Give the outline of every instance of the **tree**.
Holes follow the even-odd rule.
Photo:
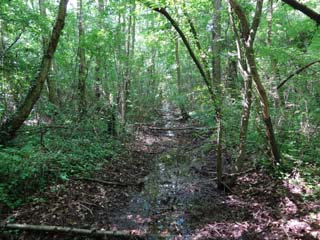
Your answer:
[[[77,0],[77,8],[78,28],[78,40],[79,44],[78,53],[79,60],[78,81],[79,101],[79,116],[80,120],[83,119],[84,115],[86,112],[86,104],[87,106],[86,99],[86,61],[85,57],[84,38],[84,29],[82,13],[82,0]]]
[[[55,24],[53,28],[50,40],[46,51],[42,58],[39,71],[36,76],[32,85],[27,95],[22,103],[18,108],[16,112],[3,123],[0,128],[0,143],[5,144],[9,140],[13,139],[17,131],[28,117],[34,105],[40,97],[41,93],[44,83],[48,76],[50,69],[53,57],[57,47],[62,30],[64,26],[66,14],[68,0],[60,0],[59,7]]]
[[[48,76],[46,80],[47,85],[48,89],[48,93],[49,101],[56,106],[60,105],[59,104],[57,93],[56,81]],[[39,6],[40,14],[45,18],[47,14],[46,15],[46,10],[45,1],[47,0],[39,0]],[[42,37],[43,45],[43,49],[44,55],[48,44],[48,37],[44,34],[43,39]],[[53,65],[52,63],[52,69],[50,70],[53,70],[54,63]]]
[[[185,34],[179,25],[179,24],[168,12],[165,7],[153,7],[153,5],[148,2],[147,5],[157,12],[161,14],[168,20],[179,35],[188,51],[191,58],[197,67],[208,90],[211,99],[214,105],[215,109],[215,116],[217,123],[217,141],[216,145],[217,155],[217,166],[216,170],[217,172],[218,188],[223,188],[224,186],[222,179],[223,171],[222,148],[222,111],[221,106],[222,102],[221,77],[220,48],[221,29],[220,20],[220,13],[221,1],[214,1],[215,12],[214,17],[214,22],[215,22],[212,34],[213,39],[212,42],[212,48],[214,52],[213,61],[212,60],[213,69],[212,80],[209,70],[208,61],[204,54],[203,50],[200,43],[197,33],[189,15],[185,12],[191,33],[193,36],[196,43],[196,47],[199,52],[201,57],[199,58],[192,47]],[[215,91],[213,86],[215,86]]]
[[[300,11],[301,12],[310,18],[314,21],[315,21],[317,25],[320,25],[320,14],[311,9],[305,5],[295,0],[281,0],[285,3],[289,5],[293,8]]]
[[[228,0],[229,8],[229,14],[232,25],[233,32],[236,37],[236,42],[238,50],[238,56],[240,64],[241,72],[248,85],[246,91],[248,91],[245,98],[247,102],[246,109],[243,114],[242,120],[249,121],[251,102],[251,86],[250,79],[252,78],[259,96],[262,110],[263,118],[266,128],[266,133],[271,152],[271,156],[273,164],[279,163],[280,159],[280,155],[277,143],[275,138],[274,131],[270,115],[268,98],[264,87],[260,79],[260,75],[257,68],[254,50],[253,46],[255,38],[260,21],[263,3],[263,0],[258,0],[256,6],[255,14],[251,26],[249,26],[248,18],[242,8],[236,0]],[[246,130],[248,122],[246,122],[246,126],[243,125],[240,139],[247,135]],[[233,13],[237,16],[240,25],[240,29],[237,28],[234,19]],[[245,67],[241,62],[242,56],[245,60]],[[243,164],[239,162],[240,166]],[[240,152],[240,157],[242,153]],[[242,159],[238,160],[242,161]]]
[[[219,187],[222,188],[223,186],[221,185],[222,181],[223,171],[222,173],[223,168],[222,149],[222,130],[223,132],[222,125],[222,105],[223,101],[222,90],[221,67],[221,12],[220,14],[221,8],[221,0],[213,0],[214,6],[213,24],[212,35],[212,50],[213,56],[212,67],[212,71],[213,80],[217,90],[216,99],[217,102],[216,107],[217,134],[217,165],[216,170],[217,168],[217,175]]]

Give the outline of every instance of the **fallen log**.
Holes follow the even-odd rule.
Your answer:
[[[105,237],[119,239],[164,239],[168,236],[152,235],[147,235],[149,234],[141,235],[137,235],[129,231],[111,231],[92,229],[85,229],[69,227],[65,227],[45,225],[40,225],[18,224],[6,224],[1,226],[1,229],[6,230],[19,230],[26,231],[43,232],[61,234],[88,235],[94,237]]]

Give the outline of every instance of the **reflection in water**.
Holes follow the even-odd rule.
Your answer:
[[[149,175],[144,178],[144,187],[142,191],[133,197],[128,207],[125,211],[127,213],[126,217],[121,219],[125,222],[126,227],[132,227],[142,232],[155,234],[172,235],[183,235],[183,239],[188,239],[189,231],[188,233],[187,222],[185,218],[186,210],[190,208],[196,192],[193,185],[198,181],[194,176],[190,177],[190,167],[196,159],[185,151],[179,143],[179,138],[173,131],[169,130],[165,132],[166,139],[161,142],[155,142],[156,146],[163,144],[166,146],[167,151],[155,157],[152,168]],[[162,107],[164,127],[169,129],[179,126],[170,105],[165,101]]]

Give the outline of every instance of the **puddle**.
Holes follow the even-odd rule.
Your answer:
[[[192,173],[192,167],[197,161],[201,161],[201,155],[194,156],[187,151],[185,144],[181,142],[182,136],[171,130],[166,130],[160,134],[166,135],[165,141],[153,143],[156,146],[167,145],[169,141],[169,146],[162,154],[156,155],[152,161],[150,174],[144,178],[144,186],[141,192],[133,196],[127,208],[120,211],[124,213],[115,220],[115,224],[120,229],[133,229],[141,233],[155,234],[169,236],[168,239],[174,239],[178,236],[182,239],[190,239],[191,235],[187,214],[192,208],[194,203],[199,196],[199,185],[204,185],[200,182],[204,180],[197,175]],[[164,103],[163,110],[163,124],[164,128],[170,128],[179,127],[179,123],[175,117],[169,104]]]

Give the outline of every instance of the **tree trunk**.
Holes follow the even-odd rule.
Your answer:
[[[136,29],[135,11],[136,5],[135,0],[132,0],[132,5],[130,9],[127,30],[127,40],[125,48],[126,50],[126,66],[124,67],[123,80],[122,85],[120,91],[120,111],[121,121],[124,126],[126,122],[126,116],[128,108],[127,104],[130,92],[130,87],[132,80],[132,65],[131,67],[132,62],[131,61],[134,56],[135,44],[135,27]]]
[[[300,11],[301,12],[310,18],[314,21],[315,21],[317,25],[320,25],[320,14],[309,8],[305,5],[300,3],[295,0],[281,0],[284,2],[289,5],[293,8]]]
[[[3,123],[0,128],[0,143],[3,144],[10,140],[14,138],[16,132],[27,118],[29,115],[34,105],[40,97],[42,88],[50,70],[52,59],[56,50],[59,40],[60,35],[64,26],[67,6],[68,0],[60,0],[58,14],[46,52],[43,56],[39,71],[35,78],[33,83],[25,99],[14,114]]]
[[[214,0],[214,10],[213,21],[212,38],[212,42],[213,62],[212,60],[213,70],[212,74],[213,78],[213,82],[215,83],[217,89],[215,109],[216,114],[217,128],[217,136],[216,157],[217,155],[216,164],[216,168],[218,183],[218,188],[223,188],[222,182],[223,170],[222,146],[222,132],[223,128],[222,123],[222,105],[223,103],[221,73],[221,40],[220,42],[221,36],[221,0]]]
[[[237,172],[241,172],[243,168],[245,160],[246,160],[247,156],[246,148],[247,140],[247,136],[250,117],[252,101],[252,76],[247,74],[242,75],[244,79],[243,96],[243,107],[241,115],[240,135],[239,140],[238,156],[236,162],[236,170]]]
[[[266,133],[268,141],[270,146],[272,161],[273,165],[274,165],[280,162],[280,153],[276,142],[272,121],[270,115],[268,98],[265,90],[264,87],[261,82],[259,73],[258,73],[256,64],[255,60],[255,56],[253,48],[249,48],[247,49],[246,50],[246,57],[251,68],[253,80],[255,84],[255,87],[257,91],[260,98],[260,102],[262,109],[263,119],[265,123],[266,129]]]
[[[98,52],[95,59],[96,60],[95,75],[96,73],[95,79],[96,77],[95,86],[95,95],[97,99],[98,100],[99,100],[103,92],[102,89],[102,75],[101,68],[102,70],[101,57],[100,52]],[[99,17],[99,23],[102,29],[103,28],[104,30],[104,23],[101,19],[103,13],[105,8],[104,1],[105,0],[98,0],[98,11],[100,16]]]
[[[204,81],[209,92],[210,96],[213,101],[215,101],[215,93],[214,93],[212,85],[210,76],[206,73],[206,69],[203,66],[201,62],[195,53],[192,47],[185,34],[180,27],[177,21],[171,17],[171,16],[167,11],[165,8],[153,8],[150,6],[154,11],[158,12],[164,16],[171,24],[179,35],[188,51],[189,54],[191,58],[197,67],[202,77],[203,81]]]
[[[48,97],[50,102],[56,106],[60,105],[59,104],[57,93],[56,81],[48,76],[46,80],[47,85],[48,89]],[[47,0],[39,0],[39,5],[40,15],[41,13],[42,17],[46,17],[47,13],[46,15],[45,1]],[[42,37],[43,45],[43,52],[45,53],[48,43],[48,38],[45,33],[45,35]],[[50,70],[53,70],[53,65],[52,63],[52,69]]]
[[[240,125],[239,143],[238,150],[238,156],[233,167],[236,172],[241,172],[243,168],[245,161],[247,157],[246,147],[247,143],[247,136],[250,117],[252,101],[252,76],[248,69],[250,69],[244,55],[244,44],[242,44],[242,40],[240,39],[240,35],[237,29],[232,13],[232,9],[229,7],[229,16],[231,24],[232,30],[234,32],[237,51],[238,65],[244,82],[242,92],[243,98],[243,102]]]
[[[179,39],[178,36],[175,40],[175,53],[176,67],[177,85],[178,92],[179,96],[182,96],[182,80],[181,67],[180,60],[179,43]],[[183,119],[188,119],[188,114],[185,108],[184,102],[183,98],[182,101],[179,102],[179,106],[181,113]]]
[[[86,112],[86,75],[85,50],[83,44],[84,34],[84,30],[82,14],[82,0],[78,0],[77,3],[77,8],[78,28],[78,35],[79,47],[78,51],[79,63],[79,69],[78,74],[79,72],[78,81],[79,101],[79,119],[81,120],[84,116]]]
[[[6,80],[5,73],[4,65],[5,49],[5,45],[4,38],[5,40],[4,31],[5,33],[4,28],[5,25],[4,20],[0,19],[0,78],[2,82],[1,81],[0,92],[0,100],[1,98],[0,104],[3,108],[3,112],[1,113],[0,114],[0,123],[4,119],[7,108],[7,97],[5,84]]]
[[[262,85],[255,60],[255,56],[253,47],[254,41],[258,27],[259,27],[262,10],[263,0],[257,0],[256,11],[251,25],[249,28],[249,23],[244,11],[241,7],[236,0],[229,0],[229,11],[230,19],[233,23],[233,30],[238,40],[237,44],[238,50],[238,54],[243,48],[244,52],[243,54],[246,61],[246,68],[242,68],[241,70],[244,76],[252,77],[254,83],[259,96],[262,109],[264,122],[265,122],[267,139],[269,143],[271,152],[272,163],[275,164],[280,161],[280,155],[277,144],[275,138],[272,122],[270,116],[269,109],[269,105],[267,95],[264,86]],[[240,23],[240,31],[238,31],[233,21],[233,12],[236,14]]]

